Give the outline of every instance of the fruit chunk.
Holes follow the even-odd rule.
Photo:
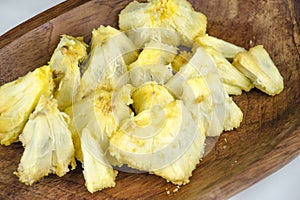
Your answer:
[[[30,114],[34,109],[38,102],[41,95],[50,96],[52,92],[54,86],[52,78],[52,69],[48,66],[45,66],[38,68],[24,76],[12,82],[6,84],[0,87],[0,140],[1,144],[8,145],[18,140],[18,137],[26,123]]]
[[[56,100],[51,98],[42,96],[35,110],[32,114],[24,129],[23,133],[20,136],[20,140],[25,148],[23,155],[19,164],[18,169],[15,173],[19,178],[20,181],[28,185],[30,185],[51,173],[56,174],[61,177],[69,171],[69,165],[71,165],[74,170],[76,165],[74,154],[74,148],[71,136],[71,133],[68,127],[67,121],[69,120],[66,114],[58,110]]]
[[[80,82],[80,72],[79,65],[87,56],[87,45],[83,41],[82,37],[75,38],[71,36],[63,35],[61,39],[50,60],[49,64],[53,71],[54,76],[54,80],[56,84],[56,89],[54,92],[54,97],[57,99],[58,107],[63,112],[67,107],[71,105],[75,98]]]
[[[269,95],[273,96],[280,93],[284,87],[283,78],[267,52],[262,45],[258,45],[252,48],[251,48],[246,52],[241,52],[237,54],[233,61],[233,65],[252,81],[255,87],[259,89]]]

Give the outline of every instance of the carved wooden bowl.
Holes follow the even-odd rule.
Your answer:
[[[234,98],[244,113],[244,118],[241,126],[236,130],[222,134],[212,151],[206,156],[193,173],[190,183],[182,187],[174,194],[175,186],[156,176],[147,174],[132,174],[120,172],[117,178],[116,187],[91,194],[85,189],[81,166],[61,178],[54,175],[50,175],[32,186],[27,186],[19,182],[17,177],[13,173],[17,168],[23,149],[19,142],[8,147],[0,146],[0,199],[7,199],[118,199],[208,199],[225,199],[248,187],[283,166],[297,156],[300,151],[300,49],[300,2],[296,0],[276,0],[270,1],[250,0],[194,0],[190,1],[196,9],[204,13],[208,19],[208,33],[248,49],[251,45],[262,44],[268,51],[284,78],[285,88],[282,93],[273,97],[268,96],[255,89]],[[118,13],[131,1],[127,0],[117,0],[113,1],[105,0],[74,0],[65,2],[29,20],[0,37],[0,85],[24,75],[29,71],[46,64],[58,42],[61,34],[67,34],[75,36],[84,36],[87,43],[90,38],[92,29],[102,24],[117,27]],[[171,193],[166,193],[166,187]]]

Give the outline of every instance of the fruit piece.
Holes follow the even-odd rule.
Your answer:
[[[57,107],[57,103],[55,99],[51,99],[47,97],[42,96],[34,112],[30,116],[30,118],[25,127],[23,132],[20,136],[20,140],[25,148],[23,155],[19,164],[18,169],[15,173],[19,178],[20,181],[28,185],[30,185],[51,173],[56,174],[61,177],[69,171],[69,165],[71,165],[74,170],[76,166],[74,155],[74,147],[72,142],[71,133],[68,127],[67,121],[69,120],[67,115],[64,113],[59,111]]]
[[[30,114],[34,109],[38,102],[41,95],[50,96],[52,93],[54,85],[52,78],[52,69],[48,66],[45,66],[38,68],[24,76],[12,82],[6,84],[0,87],[0,140],[1,144],[8,145],[18,140],[18,137],[26,123]]]
[[[255,87],[259,89],[269,95],[273,96],[280,93],[284,87],[283,78],[267,52],[262,45],[259,45],[249,49],[249,51],[245,52],[241,52],[237,54],[233,61],[233,65],[252,81]]]
[[[50,60],[49,64],[53,71],[54,76],[54,80],[56,84],[56,89],[53,96],[57,99],[58,107],[63,112],[67,107],[71,105],[75,98],[80,82],[80,72],[79,65],[87,56],[87,51],[86,53],[87,45],[83,42],[83,38],[80,37],[76,38],[70,36],[64,35],[61,38],[61,39]]]

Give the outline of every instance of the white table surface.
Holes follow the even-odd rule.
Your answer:
[[[296,200],[300,200],[300,155],[297,158],[281,169],[247,189],[232,197],[231,200]],[[64,0],[0,0],[0,35],[37,14],[63,1]]]

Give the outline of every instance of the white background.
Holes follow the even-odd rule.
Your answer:
[[[231,198],[231,200],[296,200],[300,200],[300,155],[297,158],[283,168],[276,172],[270,176],[262,180],[251,187],[245,190]],[[0,0],[0,35],[37,14],[63,1],[64,0]]]

